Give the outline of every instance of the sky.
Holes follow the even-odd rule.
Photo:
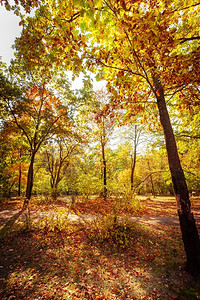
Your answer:
[[[3,7],[5,6],[0,6],[0,57],[2,61],[8,65],[9,65],[11,59],[14,58],[14,49],[12,49],[12,45],[14,44],[15,38],[20,36],[21,31],[22,27],[20,25],[19,27],[20,18],[15,15],[12,11],[8,11]],[[82,86],[82,82],[81,78],[83,76],[80,76],[80,78],[72,82],[72,88],[77,89],[81,88]],[[94,90],[99,89],[105,87],[105,81],[99,82],[94,81]]]
[[[3,7],[5,6],[0,6],[0,55],[2,59],[3,62],[9,64],[11,58],[14,58],[14,51],[12,48],[12,44],[13,46],[16,37],[20,36],[21,28],[19,25],[20,19],[20,18],[15,15],[12,11],[8,11]]]

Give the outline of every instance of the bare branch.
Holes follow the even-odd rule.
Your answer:
[[[138,183],[140,184],[138,184],[133,187],[136,188],[144,182],[151,176],[154,174],[160,173],[169,172],[168,170],[165,171],[161,170],[160,171],[156,171],[152,172],[146,177],[144,177],[146,178]]]

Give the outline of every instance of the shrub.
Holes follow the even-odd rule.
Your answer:
[[[110,214],[103,217],[97,219],[89,223],[88,228],[88,235],[89,237],[92,241],[96,241],[100,243],[104,243],[106,242],[112,245],[117,245],[115,246],[124,248],[127,247],[129,243],[132,238],[133,226],[128,220],[124,219],[120,219],[115,215]]]

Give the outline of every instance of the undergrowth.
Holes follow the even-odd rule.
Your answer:
[[[0,298],[4,300],[12,299],[79,299],[83,300],[94,299],[107,299],[111,300],[138,299],[160,299],[165,300],[174,299],[187,300],[199,299],[200,294],[196,283],[183,271],[182,267],[185,260],[185,256],[179,227],[160,224],[156,226],[132,222],[129,218],[110,210],[109,213],[100,214],[91,221],[72,222],[69,217],[70,210],[65,207],[61,207],[54,205],[36,220],[30,213],[30,224],[25,218],[18,223],[14,225],[11,232],[2,239],[0,245]],[[101,213],[105,212],[105,207],[101,207]],[[95,203],[101,204],[99,198]]]
[[[113,245],[124,248],[129,244],[133,237],[132,235],[134,226],[132,225],[134,224],[127,220],[129,219],[120,219],[114,215],[109,214],[102,217],[98,217],[97,219],[90,222],[87,227],[88,233],[88,237],[89,237],[91,241],[97,241],[100,243],[107,242]]]

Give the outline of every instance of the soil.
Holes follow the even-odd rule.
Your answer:
[[[130,220],[145,223],[149,223],[153,225],[163,224],[166,225],[179,225],[179,221],[177,216],[175,199],[169,198],[159,198],[144,198],[140,199],[142,206],[141,212],[137,213],[130,217]],[[6,222],[10,221],[15,218],[19,220],[24,219],[27,213],[27,210],[22,211],[22,201],[14,199],[0,204],[0,226],[4,225]],[[46,210],[44,206],[37,206],[33,205],[29,212],[32,220],[33,221],[52,215],[52,210],[55,215],[55,206],[50,204]],[[87,208],[85,213],[78,211],[78,213],[71,213],[67,214],[68,220],[75,221],[81,221],[93,220],[96,216],[87,211]],[[200,232],[200,199],[196,197],[191,200],[192,207],[192,211],[194,215],[199,232]],[[58,203],[56,206],[57,212],[65,210],[67,205],[68,199],[60,202],[58,199]],[[76,204],[79,205],[79,203]]]

